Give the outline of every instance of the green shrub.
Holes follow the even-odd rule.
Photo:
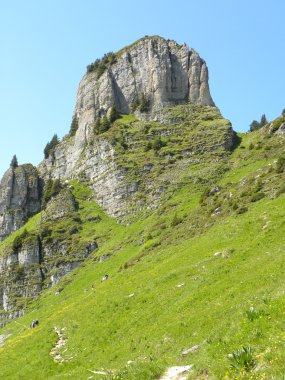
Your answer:
[[[280,156],[277,160],[275,169],[276,171],[276,173],[282,173],[284,172],[285,160],[285,156]]]
[[[153,141],[152,144],[152,148],[156,151],[160,150],[162,147],[166,145],[166,142],[162,140],[159,136],[156,136]]]
[[[237,214],[242,214],[247,212],[248,210],[248,208],[244,206],[241,207],[236,210]]]
[[[44,149],[44,158],[47,159],[50,155],[54,154],[54,150],[56,146],[57,145],[59,144],[59,140],[57,134],[54,134],[54,135],[51,140],[51,141],[47,143]]]
[[[271,128],[273,132],[274,132],[279,129],[280,126],[285,122],[285,118],[284,117],[280,117],[276,119],[271,123]]]
[[[111,126],[110,122],[107,117],[108,116],[104,116],[101,120],[100,124],[100,128],[99,132],[102,133],[103,133],[109,130],[110,126]]]
[[[10,165],[11,168],[15,168],[18,167],[18,161],[16,156],[15,154],[12,158]]]
[[[281,186],[276,192],[276,197],[280,196],[281,194],[285,193],[285,185],[281,185]]]
[[[265,314],[264,313],[263,311],[256,311],[252,305],[246,312],[246,314],[247,318],[251,321],[253,321],[260,318],[260,317]]]
[[[173,227],[176,226],[181,223],[183,219],[180,217],[179,218],[176,212],[171,222],[171,226]]]
[[[117,119],[119,118],[119,114],[118,113],[115,105],[114,104],[111,108],[110,115],[109,114],[109,119],[110,123],[112,123]]]
[[[42,199],[42,203],[44,207],[45,207],[48,202],[51,198],[59,193],[63,187],[60,181],[60,179],[53,180],[49,178],[45,185]]]
[[[101,121],[100,117],[97,117],[97,118],[94,125],[94,133],[98,135],[100,133],[101,127]]]
[[[145,93],[142,93],[141,98],[140,104],[139,107],[139,111],[143,113],[143,112],[147,112],[149,109],[149,102],[146,98],[144,94]]]
[[[206,199],[210,196],[210,191],[211,191],[209,187],[207,187],[201,195],[200,198],[199,203],[202,204],[204,203]]]
[[[255,368],[256,364],[255,360],[253,358],[253,352],[251,347],[242,347],[242,348],[235,352],[229,355],[229,358],[232,362],[230,366],[231,368],[239,371],[244,370],[248,372]]]
[[[78,120],[77,115],[73,115],[73,116],[70,128],[69,135],[70,136],[74,136],[78,128]]]
[[[260,200],[265,197],[265,194],[262,192],[258,192],[260,193],[255,193],[251,196],[250,201],[252,202],[256,202]]]
[[[20,234],[15,237],[12,244],[12,248],[14,252],[17,252],[22,246],[25,239],[28,235],[28,232],[25,228],[24,231]]]
[[[25,276],[25,270],[23,264],[18,264],[20,265],[16,268],[15,275],[16,275],[15,278],[16,281],[19,280],[23,279]]]
[[[96,72],[97,75],[97,79],[104,73],[106,69],[116,62],[116,54],[112,52],[110,52],[106,54],[100,59],[97,59],[92,63],[87,66],[87,73]]]
[[[131,111],[132,113],[139,107],[140,103],[138,95],[135,95],[135,97],[132,103],[131,107]]]
[[[251,142],[249,145],[248,149],[250,150],[254,149],[254,144]]]

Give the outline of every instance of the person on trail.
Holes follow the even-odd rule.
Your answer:
[[[30,328],[34,328],[39,325],[39,321],[37,320],[35,320],[31,323]]]
[[[105,274],[101,281],[102,282],[107,280],[108,278],[108,274]]]

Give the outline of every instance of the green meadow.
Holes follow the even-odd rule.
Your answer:
[[[283,167],[279,160],[284,153],[284,139],[263,130],[237,136],[236,147],[230,153],[218,146],[220,134],[227,131],[227,122],[222,118],[216,129],[212,125],[216,116],[208,108],[202,115],[198,106],[194,130],[183,120],[186,138],[179,139],[179,133],[168,136],[164,131],[179,126],[145,122],[139,128],[137,119],[129,115],[117,120],[113,128],[104,134],[117,148],[119,164],[128,169],[129,178],[137,178],[148,161],[153,164],[151,172],[141,184],[141,196],[147,202],[148,197],[142,186],[157,179],[158,186],[169,181],[167,189],[153,208],[139,210],[119,223],[89,198],[91,193],[85,181],[73,181],[73,195],[78,203],[77,218],[64,219],[49,227],[53,239],[61,235],[70,240],[73,251],[95,239],[99,246],[79,267],[64,277],[57,286],[44,290],[28,304],[24,316],[7,324],[0,331],[6,338],[0,350],[0,379],[127,379],[146,380],[157,379],[171,366],[193,365],[188,379],[283,379],[285,372],[285,195]],[[190,147],[195,152],[194,159],[187,167],[183,168],[181,154]],[[25,226],[32,236],[39,229],[40,215],[35,215]],[[4,255],[23,228],[1,243],[1,251]],[[179,106],[172,111],[172,118],[183,118],[185,108]],[[68,231],[73,224],[78,222],[78,232],[70,238]],[[39,327],[29,329],[31,320],[39,319]],[[155,136],[161,129],[159,148],[154,142]],[[109,276],[107,281],[100,281],[105,274]],[[175,172],[177,181],[170,180]]]

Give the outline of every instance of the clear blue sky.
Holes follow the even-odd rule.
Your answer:
[[[252,120],[258,119],[264,112],[269,120],[277,117],[285,107],[285,78],[284,73],[285,51],[284,47],[285,37],[284,26],[285,0],[170,0],[111,0],[107,1],[91,0],[13,0],[1,1],[0,16],[0,132],[0,177],[8,167],[14,153],[20,164],[30,162],[36,165],[43,159],[43,149],[55,132],[60,138],[69,131],[78,84],[88,64],[109,51],[115,51],[146,35],[159,35],[193,47],[208,64],[212,97],[224,116],[230,119],[236,131],[247,131]]]

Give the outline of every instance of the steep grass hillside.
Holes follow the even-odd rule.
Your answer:
[[[92,199],[87,182],[74,180],[72,191],[78,205],[77,213],[80,221],[75,235],[71,238],[75,247],[96,240],[99,248],[91,253],[81,266],[63,278],[56,287],[48,288],[28,304],[25,315],[1,329],[0,377],[6,379],[158,379],[167,368],[176,365],[193,365],[188,379],[282,379],[285,371],[285,321],[284,277],[285,273],[284,196],[284,138],[266,128],[237,137],[235,150],[231,153],[222,148],[195,152],[201,157],[182,173],[182,166],[172,167],[172,177],[176,171],[179,179],[156,204],[155,208],[137,215],[129,225],[119,224],[107,215]],[[164,148],[173,151],[184,143],[183,139],[172,144],[168,143],[156,153],[153,144],[148,151],[139,146],[136,151],[128,149],[121,155],[122,165],[143,165],[144,151],[153,154],[154,167],[158,168]],[[117,138],[116,144],[120,144],[120,137],[115,135],[139,133],[130,115],[118,120],[107,136]],[[50,227],[52,238],[65,233],[68,238],[71,225],[70,218]],[[32,234],[38,229],[40,215],[35,215],[25,228]],[[0,245],[3,253],[15,237],[11,236]],[[153,170],[151,180],[161,180],[161,174]],[[33,329],[29,328],[31,321],[38,319],[40,325]],[[211,139],[201,132],[200,138],[210,145]],[[100,282],[105,273],[109,276],[107,281]]]

